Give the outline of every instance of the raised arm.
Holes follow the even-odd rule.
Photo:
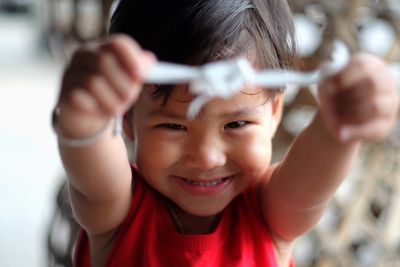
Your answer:
[[[377,141],[387,136],[394,124],[398,106],[398,100],[395,88],[395,81],[393,75],[387,66],[379,59],[370,55],[361,54],[353,57],[347,67],[340,73],[319,85],[320,108],[310,125],[296,138],[283,161],[277,165],[268,183],[265,184],[262,197],[265,216],[273,233],[284,240],[289,241],[304,233],[316,224],[339,185],[346,178],[357,155],[359,145],[361,141]]]
[[[92,144],[75,147],[64,143],[60,139],[59,148],[62,159],[68,178],[71,199],[74,212],[81,226],[92,236],[99,235],[110,232],[122,222],[129,208],[131,196],[131,172],[125,146],[122,137],[113,135],[113,126],[109,121],[118,114],[123,114],[135,100],[140,92],[142,77],[154,60],[152,55],[143,51],[133,40],[124,36],[113,36],[101,42],[80,49],[73,56],[71,61],[64,74],[58,106],[57,126],[59,134],[66,138],[81,139],[92,135],[106,127],[106,131]]]

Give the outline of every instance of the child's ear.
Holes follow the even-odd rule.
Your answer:
[[[272,130],[272,136],[274,136],[277,130],[282,118],[284,102],[284,93],[282,92],[277,92],[274,96],[272,102],[272,120],[271,124]]]
[[[124,114],[123,121],[123,128],[125,136],[131,141],[135,140],[134,139],[133,121],[133,113],[131,109]]]

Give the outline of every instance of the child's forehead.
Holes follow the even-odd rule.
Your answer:
[[[246,87],[234,96],[228,99],[216,98],[209,101],[200,112],[199,116],[206,114],[233,114],[239,111],[243,113],[255,111],[261,106],[265,106],[269,99],[270,95],[267,90],[255,87]],[[190,104],[197,97],[189,92],[188,85],[178,85],[169,89],[171,93],[157,97],[154,97],[154,93],[157,89],[151,86],[144,90],[145,97],[147,104],[147,108],[157,110],[172,111],[181,114],[186,114]]]
[[[189,91],[189,86],[185,84],[186,85],[178,85],[172,86],[165,88],[168,92],[161,92],[162,88],[155,86],[150,85],[146,87],[146,94],[151,98],[153,102],[162,104],[163,103],[167,104],[168,102],[177,103],[187,103],[193,101],[197,96]],[[239,98],[243,100],[247,98],[254,100],[258,98],[262,98],[265,99],[265,97],[270,95],[269,90],[254,86],[247,86],[241,89],[236,95],[228,99],[224,99],[228,102]],[[156,93],[154,92],[159,91]]]

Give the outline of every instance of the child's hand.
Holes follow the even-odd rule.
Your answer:
[[[59,102],[60,113],[59,118],[59,128],[72,137],[85,137],[95,132],[106,124],[111,117],[124,112],[130,107],[140,93],[144,76],[149,68],[156,59],[150,52],[144,51],[131,38],[121,35],[115,35],[104,40],[82,48],[74,54],[69,65],[64,74]]]
[[[322,82],[319,86],[319,95],[321,103],[321,113],[329,132],[338,140],[343,142],[348,141],[377,141],[386,137],[394,125],[397,114],[398,104],[398,97],[396,91],[396,85],[394,75],[386,64],[380,59],[372,55],[362,54],[358,54],[352,58],[347,66],[338,74]]]

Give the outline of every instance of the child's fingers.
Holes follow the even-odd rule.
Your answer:
[[[79,73],[86,72],[96,72],[98,69],[98,65],[99,61],[98,56],[98,52],[96,47],[87,45],[88,46],[83,46],[75,52],[69,64],[68,63],[67,71],[70,72],[75,72]]]
[[[119,97],[121,101],[126,102],[130,101],[134,95],[138,95],[139,91],[140,83],[136,83],[131,80],[126,72],[120,65],[115,57],[110,53],[106,52],[101,54],[99,60],[99,67],[100,71]]]
[[[381,139],[385,138],[392,127],[392,123],[390,125],[386,119],[382,119],[378,120],[374,120],[374,121],[359,125],[344,125],[339,128],[338,133],[338,139],[343,142],[363,140],[372,142],[381,140]]]
[[[351,124],[358,124],[363,123],[369,120],[373,120],[380,117],[386,117],[390,116],[393,112],[393,108],[395,105],[392,95],[388,94],[365,95],[362,97],[358,97],[352,98],[352,95],[344,95],[338,94],[334,99],[334,112],[337,117],[337,120],[342,123]]]
[[[102,76],[94,70],[89,71],[73,65],[71,65],[65,73],[63,78],[62,93],[60,97],[60,102],[68,105],[68,104],[80,111],[88,114],[103,113],[107,113],[114,114],[110,109],[109,104],[104,104],[103,97],[101,92],[106,90],[111,90]],[[113,95],[109,101],[115,98]]]
[[[125,65],[120,62],[136,62],[133,64],[145,65],[139,57],[141,56],[140,48],[133,48],[138,50],[135,56],[128,60],[120,60],[123,58],[130,58],[126,55],[123,57],[121,49],[110,49],[114,46],[109,39],[106,43],[83,47],[75,53],[65,74],[63,87],[64,95],[68,95],[75,88],[79,88],[86,89],[96,100],[103,113],[111,115],[125,111],[131,104],[137,95],[139,95],[142,84],[140,80],[131,77]],[[125,38],[118,38],[117,43],[127,39]],[[132,68],[138,69],[136,65]],[[119,46],[125,47],[124,44]]]
[[[337,120],[335,112],[333,97],[330,92],[331,89],[327,87],[328,83],[324,81],[319,85],[319,94],[320,108],[320,112],[323,118],[325,124],[329,132],[331,132],[334,136],[336,131],[337,125]]]
[[[355,105],[362,102],[368,101],[376,95],[380,94],[372,87],[369,86],[369,82],[362,80],[351,87],[342,89],[337,89],[337,91],[331,94],[332,98],[332,100],[336,103],[334,104],[339,104],[343,106],[348,105]]]
[[[113,51],[108,51],[98,46],[86,46],[77,51],[72,59],[68,69],[71,74],[70,77],[74,75],[77,76],[84,76],[81,74],[92,75],[103,75],[115,89],[122,98],[129,94],[129,88],[132,82],[123,66],[121,66],[118,59]],[[73,81],[78,79],[72,77]]]
[[[101,75],[95,75],[89,77],[85,84],[86,88],[95,99],[98,105],[103,113],[112,116],[118,114],[123,108],[122,103],[119,98],[119,97],[108,81]]]
[[[374,88],[379,89],[381,85],[390,82],[393,78],[390,72],[384,62],[384,61],[377,57],[372,55],[360,53],[356,55],[351,58],[348,64],[341,72],[334,76],[329,79],[333,86],[339,90],[346,90],[354,87],[359,84],[363,84],[367,88]]]
[[[353,57],[345,69],[336,75],[327,79],[320,84],[319,89],[319,94],[321,102],[321,112],[330,132],[340,140],[355,139],[374,141],[384,137],[388,134],[394,123],[398,106],[398,99],[395,89],[395,79],[393,74],[382,60],[374,56],[364,54],[360,54]]]
[[[145,52],[133,39],[129,37],[124,35],[119,34],[111,37],[110,38],[111,41],[103,45],[102,49],[106,51],[110,51],[115,54],[119,62],[126,70],[128,74],[133,80],[142,82],[144,78],[148,71],[150,67],[155,61],[155,56],[151,53],[147,51]]]
[[[73,106],[79,110],[88,114],[98,112],[98,104],[96,100],[87,90],[80,88],[75,88],[71,93],[70,97],[70,101]]]
[[[320,109],[328,129],[332,134],[342,140],[341,136],[343,135],[343,127],[347,129],[358,129],[358,127],[368,129],[365,125],[373,124],[377,121],[388,126],[387,128],[379,128],[388,132],[395,120],[397,107],[397,96],[390,93],[353,94],[343,90],[335,95],[321,94],[321,107]],[[363,137],[362,135],[357,133],[352,137]],[[347,136],[350,131],[344,130],[344,136]],[[353,90],[356,92],[363,89]],[[353,130],[362,132],[363,130]],[[376,135],[380,137],[384,135]],[[366,140],[370,140],[369,136]]]

